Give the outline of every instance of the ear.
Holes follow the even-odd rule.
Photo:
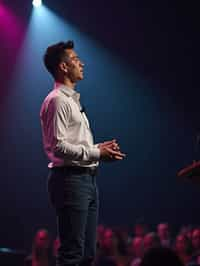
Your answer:
[[[59,69],[64,72],[67,73],[68,72],[67,65],[65,62],[61,62],[59,65]]]

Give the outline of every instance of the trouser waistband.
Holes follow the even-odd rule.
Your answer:
[[[95,167],[88,167],[72,166],[62,166],[60,167],[54,167],[50,169],[53,171],[64,171],[62,172],[70,174],[85,175],[96,176],[97,174],[97,169],[99,168]]]

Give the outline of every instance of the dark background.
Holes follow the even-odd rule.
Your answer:
[[[86,79],[78,85],[94,131],[96,142],[114,138],[118,140],[123,151],[127,154],[127,158],[122,162],[109,165],[102,165],[98,180],[101,203],[99,222],[111,225],[124,225],[131,226],[138,221],[143,221],[151,225],[154,230],[157,223],[167,220],[175,229],[184,224],[200,224],[200,205],[199,201],[200,187],[192,184],[179,181],[176,176],[177,171],[199,158],[195,147],[197,136],[200,131],[199,80],[199,18],[197,2],[159,1],[138,0],[128,1],[87,1],[56,1],[44,1],[45,5],[63,19],[68,21],[107,51],[109,60],[92,50]],[[20,40],[17,44],[7,43],[1,33],[0,40],[0,98],[0,118],[1,122],[0,141],[1,150],[0,155],[0,207],[1,211],[0,230],[0,246],[4,246],[22,249],[30,249],[33,235],[38,228],[47,227],[54,236],[56,235],[54,213],[48,203],[46,191],[47,161],[43,151],[39,119],[40,106],[52,83],[45,70],[30,83],[32,62],[27,66],[29,70],[28,76],[24,75],[25,87],[20,91],[20,86],[14,83],[15,92],[11,99],[11,89],[10,82],[13,70],[17,63],[17,54],[21,45]],[[16,1],[7,0],[3,3],[18,17],[25,29],[29,22],[32,10],[31,1],[24,0]],[[92,75],[90,70],[92,65]]]

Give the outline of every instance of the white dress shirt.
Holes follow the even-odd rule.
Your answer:
[[[46,97],[41,107],[40,116],[42,130],[44,149],[50,161],[48,168],[64,166],[75,166],[90,167],[97,166],[100,158],[100,151],[94,143],[88,120],[84,112],[80,112],[81,108],[80,101],[80,94],[73,89],[68,88],[64,85],[59,83],[55,83],[54,88]]]

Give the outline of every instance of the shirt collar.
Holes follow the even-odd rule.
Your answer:
[[[54,87],[54,89],[58,89],[59,90],[64,94],[69,97],[73,97],[72,98],[79,101],[80,99],[80,93],[77,92],[73,89],[68,88],[67,86],[61,83],[57,82],[55,82]]]

